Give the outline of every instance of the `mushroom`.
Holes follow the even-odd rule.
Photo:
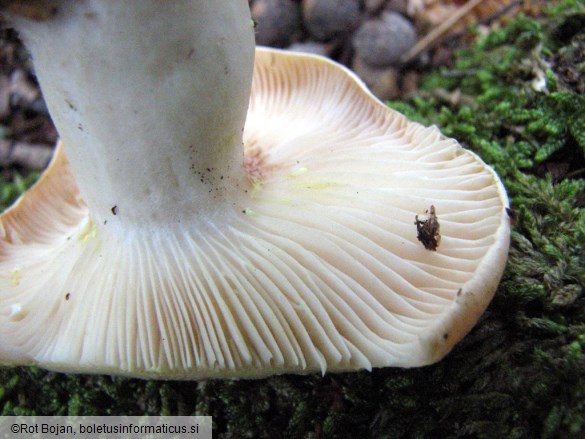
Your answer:
[[[505,265],[509,243],[506,192],[494,171],[435,127],[423,127],[377,101],[353,72],[319,56],[256,48],[246,0],[187,0],[126,2],[57,0],[54,16],[38,21],[16,15],[10,17],[31,51],[42,89],[62,140],[43,178],[0,217],[0,363],[33,364],[56,370],[181,379],[224,377],[260,377],[273,374],[356,370],[390,366],[413,367],[437,362],[471,329],[493,296]],[[416,237],[431,207],[436,249],[428,250]]]

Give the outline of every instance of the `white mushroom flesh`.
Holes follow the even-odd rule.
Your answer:
[[[232,141],[232,150],[213,157],[233,157],[234,171],[212,169],[205,191],[198,185],[201,174],[222,162],[198,161],[192,177],[183,167],[190,167],[184,132],[176,140],[182,148],[158,140],[134,160],[125,152],[113,169],[116,198],[107,199],[85,174],[87,155],[77,155],[70,165],[61,147],[42,180],[0,218],[0,362],[15,364],[36,364],[59,370],[112,373],[164,378],[259,377],[277,373],[354,370],[388,366],[417,367],[438,361],[471,329],[492,298],[505,264],[509,242],[506,192],[494,171],[452,139],[445,138],[436,127],[424,128],[378,102],[352,73],[325,58],[257,48],[252,90],[242,145]],[[440,243],[435,251],[428,250],[417,238],[416,216],[423,217],[433,205],[440,225]],[[118,161],[100,151],[96,159],[109,166]],[[192,108],[188,102],[178,111],[182,125]],[[91,130],[109,129],[99,117]],[[237,127],[241,117],[235,115],[228,126]],[[105,145],[99,134],[89,143]],[[89,174],[104,182],[100,169]],[[137,136],[132,142],[146,141],[150,134]],[[172,167],[157,162],[171,156]],[[198,142],[196,157],[207,154]],[[176,186],[158,181],[175,177]],[[118,107],[108,120],[122,116]],[[120,193],[125,183],[131,188],[128,194]],[[78,133],[62,139],[79,141]],[[140,144],[129,147],[137,154]],[[155,184],[148,182],[154,172]]]

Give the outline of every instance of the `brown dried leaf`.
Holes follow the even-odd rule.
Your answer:
[[[0,11],[5,11],[11,14],[17,15],[37,21],[47,20],[56,14],[58,9],[55,0],[4,0],[0,2]]]

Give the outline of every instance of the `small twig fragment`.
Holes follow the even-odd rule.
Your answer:
[[[424,50],[438,43],[451,28],[457,22],[470,13],[474,8],[480,4],[482,0],[471,0],[462,6],[450,17],[430,32],[424,37],[418,41],[416,45],[403,56],[401,60],[403,64],[405,64],[411,61],[415,58]]]

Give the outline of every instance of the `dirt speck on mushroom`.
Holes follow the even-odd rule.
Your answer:
[[[426,219],[420,220],[418,215],[415,216],[415,223],[417,230],[417,238],[427,250],[436,251],[439,245],[441,237],[440,232],[440,226],[434,205],[431,205],[429,210],[424,212],[428,215]]]

